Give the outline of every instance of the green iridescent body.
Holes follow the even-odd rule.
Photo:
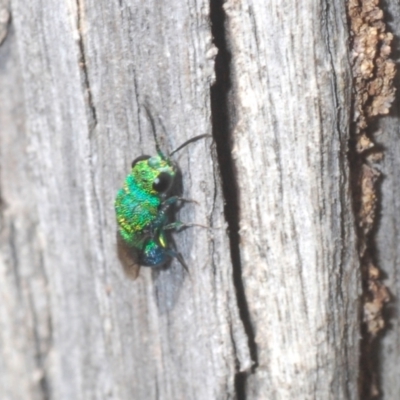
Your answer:
[[[159,194],[145,188],[140,183],[137,178],[142,174],[149,174],[145,165],[146,161],[142,161],[137,164],[126,178],[123,187],[118,191],[115,203],[115,207],[120,233],[126,243],[134,247],[141,247],[145,238],[143,232],[153,221],[156,218],[161,201]]]
[[[157,155],[152,157],[143,155],[133,161],[131,170],[125,179],[123,186],[117,193],[115,201],[115,209],[118,226],[117,237],[117,247],[118,255],[127,275],[134,279],[138,276],[140,266],[154,267],[164,265],[173,257],[177,258],[181,265],[188,270],[181,254],[177,252],[168,243],[166,232],[192,226],[197,224],[185,224],[179,221],[169,222],[169,208],[179,201],[191,201],[180,197],[169,195],[178,171],[178,166],[170,159],[174,154],[189,144],[206,137],[211,137],[207,134],[198,135],[186,141],[173,151],[166,157],[161,150],[157,140],[155,124],[148,107],[143,105],[151,124],[156,145]]]
[[[126,178],[123,187],[118,191],[115,202],[115,208],[121,244],[137,251],[137,265],[156,266],[166,262],[171,256],[175,256],[173,250],[169,248],[165,234],[165,229],[174,229],[179,223],[168,224],[167,212],[170,206],[177,201],[178,197],[171,197],[167,198],[167,194],[174,180],[177,170],[176,166],[161,153],[155,157],[142,156],[133,162],[131,171]]]

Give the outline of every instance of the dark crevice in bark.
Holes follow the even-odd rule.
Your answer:
[[[373,259],[373,264],[377,265],[373,255],[376,250],[374,239],[376,229],[377,221],[374,222],[375,226],[366,239],[363,230],[359,225],[359,218],[356,219],[357,226],[356,226],[359,250],[365,244],[368,250],[360,257],[362,288],[362,298],[360,302],[359,317],[361,324],[360,331],[361,335],[360,346],[359,395],[359,400],[375,400],[379,398],[378,394],[374,395],[380,386],[377,380],[379,373],[379,364],[378,359],[380,339],[381,334],[377,336],[373,337],[368,330],[368,326],[364,319],[365,313],[364,309],[365,303],[369,298],[369,284],[368,271],[369,261]],[[363,165],[367,162],[356,150],[356,140],[351,139],[349,145],[349,155],[353,204],[354,213],[357,217],[360,213],[362,192],[360,187],[360,183]],[[354,138],[355,129],[351,129],[351,137]],[[378,193],[378,182],[375,187]]]
[[[3,44],[8,35],[9,27],[11,23],[11,16],[10,7],[9,3],[6,2],[5,4],[2,4],[2,9],[0,6],[0,46]]]
[[[225,33],[225,13],[223,9],[224,0],[210,0],[210,14],[214,43],[219,50],[215,62],[216,83],[211,87],[211,102],[213,135],[216,145],[221,175],[225,204],[224,211],[229,230],[230,248],[233,267],[233,277],[240,314],[248,339],[251,357],[254,363],[254,369],[257,365],[257,350],[242,279],[242,272],[239,245],[240,240],[239,231],[239,208],[237,180],[231,152],[231,133],[232,111],[229,104],[229,93],[231,85],[231,75],[230,66],[231,56],[227,44]],[[237,399],[242,400],[246,398],[245,394],[247,374],[237,372],[235,380]]]
[[[355,55],[352,61],[353,77],[353,93],[351,114],[354,121],[350,129],[349,158],[353,204],[358,242],[362,285],[362,295],[360,303],[361,338],[360,343],[359,388],[359,398],[363,400],[374,400],[381,399],[383,394],[380,382],[380,373],[382,367],[380,363],[381,339],[389,327],[389,317],[387,303],[391,301],[391,295],[384,283],[385,276],[380,267],[376,239],[381,213],[381,184],[384,177],[380,171],[379,162],[383,155],[383,148],[374,142],[374,135],[379,131],[379,118],[388,112],[378,105],[383,101],[387,109],[393,100],[393,87],[398,87],[396,79],[393,84],[393,58],[387,48],[393,47],[379,4],[373,4],[373,9],[366,8],[365,3],[350,0],[348,8],[349,23],[351,34],[350,49]],[[367,61],[372,68],[370,74],[366,74],[363,68]],[[371,20],[370,15],[376,15]]]
[[[78,42],[80,54],[80,66],[82,70],[82,79],[84,87],[86,101],[87,99],[88,115],[89,131],[91,134],[93,130],[97,123],[97,118],[96,109],[94,104],[90,87],[89,74],[88,76],[87,63],[83,36],[82,25],[82,9],[84,6],[81,2],[81,0],[77,0],[77,28],[79,36]]]
[[[40,334],[38,329],[39,323],[36,309],[34,304],[34,300],[29,289],[28,293],[30,310],[33,323],[33,340],[35,353],[34,357],[37,370],[40,374],[40,377],[38,381],[38,385],[41,395],[42,400],[50,400],[52,396],[51,395],[49,380],[46,369],[46,359],[48,355],[50,344],[46,343],[46,348],[44,348],[45,344]],[[49,328],[51,327],[51,323],[49,319]]]
[[[15,227],[14,221],[11,219],[9,226],[9,233],[8,242],[10,254],[11,263],[12,267],[12,272],[14,277],[15,287],[16,287],[19,299],[21,299],[22,295],[21,283],[20,266],[19,253],[16,242],[17,238],[17,233]]]
[[[5,44],[6,39],[10,37],[9,32],[11,25],[11,15],[8,3],[2,10],[0,7],[0,13],[3,13],[3,18],[0,22],[0,48],[1,46],[0,60],[2,60],[2,68],[5,64],[5,60],[9,55],[9,46],[4,46],[8,48],[1,47]],[[3,195],[3,190],[2,185],[3,183],[2,166],[1,160],[4,158],[0,150],[0,234],[4,228],[4,212],[6,208],[6,204]],[[2,139],[0,136],[0,149],[4,149],[4,146],[1,140]]]

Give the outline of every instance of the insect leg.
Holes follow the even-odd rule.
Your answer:
[[[165,206],[170,206],[173,204],[177,203],[179,201],[186,202],[190,202],[194,203],[199,204],[196,200],[185,198],[177,196],[172,196],[168,198],[162,203],[162,207]]]
[[[161,206],[156,217],[152,223],[151,226],[154,228],[163,228],[163,227],[166,223],[167,218],[167,214],[171,206],[179,201],[191,201],[193,200],[186,199],[176,196],[172,196],[164,201],[161,205]],[[175,228],[171,228],[169,229],[173,229]]]
[[[188,274],[190,275],[188,267],[184,260],[182,255],[179,253],[171,249],[169,249],[165,252],[171,257],[172,257],[176,258]]]
[[[167,224],[168,225],[163,226],[163,230],[179,230],[190,227],[200,227],[208,229],[210,227],[208,227],[204,225],[193,223],[184,223],[180,221],[175,221],[175,222]]]

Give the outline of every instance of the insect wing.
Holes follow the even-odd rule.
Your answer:
[[[140,269],[138,249],[131,247],[130,248],[122,238],[119,232],[117,230],[117,253],[120,261],[123,267],[125,273],[130,279],[134,280],[138,277]]]

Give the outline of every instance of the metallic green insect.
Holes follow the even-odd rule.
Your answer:
[[[195,224],[185,224],[179,221],[170,221],[170,210],[172,206],[181,201],[191,201],[177,196],[171,196],[170,192],[178,172],[178,165],[172,161],[170,157],[188,144],[210,135],[204,134],[191,138],[176,149],[167,158],[161,150],[156,138],[154,122],[149,111],[145,108],[151,123],[156,143],[157,156],[141,155],[133,161],[131,170],[125,179],[123,186],[118,192],[115,201],[115,209],[118,226],[117,237],[118,255],[127,275],[134,279],[138,276],[140,266],[155,267],[165,265],[174,256],[187,271],[187,267],[182,256],[169,243],[166,232],[194,225]]]

